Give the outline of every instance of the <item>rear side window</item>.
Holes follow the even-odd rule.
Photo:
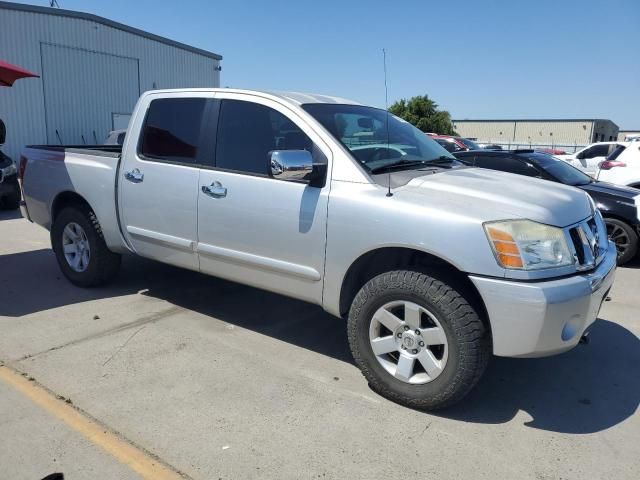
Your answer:
[[[615,160],[626,148],[625,146],[621,145],[616,145],[616,148],[609,155],[606,159],[606,160],[611,161]]]
[[[251,102],[226,99],[222,101],[218,126],[216,158],[216,167],[244,173],[267,175],[269,163],[269,152],[276,150],[307,150],[313,153],[313,144],[309,137],[296,125],[284,115],[271,108]]]
[[[202,122],[207,102],[206,98],[166,98],[153,100],[150,104],[142,131],[140,153],[147,158],[166,161],[184,163],[195,163],[198,156]]]

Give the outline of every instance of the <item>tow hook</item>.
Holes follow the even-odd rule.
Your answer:
[[[590,344],[589,343],[590,341],[588,336],[590,332],[586,332],[586,333],[582,335],[579,341],[579,344],[584,345]]]

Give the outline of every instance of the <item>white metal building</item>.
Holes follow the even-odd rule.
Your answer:
[[[199,87],[219,87],[221,56],[93,15],[74,11],[19,4],[0,1],[0,59],[39,74],[41,78],[30,78],[16,81],[12,88],[0,88],[0,116],[7,124],[7,142],[2,150],[16,161],[23,146],[29,144],[89,144],[102,143],[110,130],[126,127],[135,103],[143,91],[158,88]]]
[[[552,146],[570,148],[575,148],[599,141],[612,141],[617,139],[618,133],[618,126],[610,120],[604,119],[559,119],[483,120],[468,120],[452,120],[454,130],[463,137],[472,138],[482,143],[493,143],[514,146]]]
[[[636,130],[631,129],[633,130],[620,130],[618,133],[617,141],[624,141],[629,137],[640,137],[640,129],[634,129]]]

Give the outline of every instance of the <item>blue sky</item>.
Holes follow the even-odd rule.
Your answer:
[[[338,95],[378,106],[385,106],[381,48],[388,51],[389,101],[426,93],[456,118],[610,118],[623,129],[640,128],[640,6],[637,0],[440,1],[318,0],[314,1],[204,0],[57,0],[62,8],[85,11],[224,55],[221,86],[305,91]],[[21,2],[47,6],[48,0]]]

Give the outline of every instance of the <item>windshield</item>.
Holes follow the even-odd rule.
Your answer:
[[[538,153],[536,154],[532,154],[529,158],[535,162],[542,169],[562,183],[568,185],[576,186],[590,184],[593,180],[593,178],[564,161],[549,155]]]
[[[304,109],[318,121],[343,145],[350,151],[352,155],[364,168],[373,173],[392,165],[404,165],[408,168],[418,168],[428,162],[448,160],[455,163],[455,158],[435,141],[409,123],[383,110],[359,105],[325,104],[303,104]],[[388,139],[387,136],[387,120],[388,122]]]
[[[480,146],[471,140],[464,138],[458,138],[458,142],[459,141],[465,145],[469,150],[477,150],[481,149]]]

